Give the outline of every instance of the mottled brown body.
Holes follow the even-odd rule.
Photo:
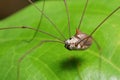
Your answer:
[[[80,30],[76,29],[76,34],[72,37],[69,39],[65,41],[65,48],[69,49],[70,50],[82,50],[86,49],[90,47],[92,43],[92,37],[91,37],[86,34],[81,32]]]

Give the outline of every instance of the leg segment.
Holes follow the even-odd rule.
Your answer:
[[[71,37],[71,33],[70,26],[70,17],[68,8],[67,3],[67,2],[68,1],[64,0],[65,8],[66,6],[66,11],[68,19],[68,27],[69,39]]]
[[[26,42],[31,42],[33,39],[34,41],[34,39],[36,36],[40,27],[42,21],[43,15],[42,13],[41,16],[38,24],[37,29],[32,38]],[[45,1],[46,0],[44,0],[42,8],[42,12],[44,11]]]
[[[17,66],[17,80],[20,80],[20,65],[24,59],[26,57],[33,51],[42,45],[44,44],[42,43],[55,42],[64,43],[56,40],[44,40],[42,41],[38,44],[29,50],[18,59]]]
[[[29,3],[33,4],[34,7],[47,19],[53,26],[64,39],[65,41],[66,39],[64,35],[60,30],[58,27],[47,15],[40,9],[31,1],[33,0],[28,0]]]

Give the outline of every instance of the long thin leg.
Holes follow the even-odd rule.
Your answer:
[[[20,65],[24,59],[26,57],[34,50],[41,46],[43,43],[53,42],[64,43],[56,40],[44,40],[42,41],[38,44],[29,50],[18,59],[17,68],[17,80],[20,80]]]
[[[64,2],[66,9],[68,20],[68,27],[69,39],[71,37],[71,33],[70,26],[70,17],[68,8],[67,3],[67,2],[68,1],[64,0]]]
[[[63,33],[61,32],[56,24],[43,12],[30,0],[27,0],[32,4],[33,4],[34,7],[47,19],[54,27],[58,32],[64,39],[65,41],[66,39]]]
[[[43,16],[43,14],[41,14],[41,16],[38,24],[37,29],[32,38],[28,41],[26,42],[30,42],[33,41],[37,34],[41,24]],[[46,0],[44,0],[42,8],[42,12],[44,11],[45,1]]]
[[[0,30],[4,30],[15,29],[28,29],[36,31],[38,30],[38,32],[45,34],[56,39],[60,41],[65,41],[63,40],[62,40],[56,36],[53,35],[47,32],[45,32],[41,30],[36,29],[31,27],[21,26],[23,27],[12,27],[0,28]]]
[[[101,27],[102,24],[110,17],[117,11],[120,9],[120,6],[118,7],[107,16],[96,28],[91,32],[90,36],[94,35],[92,34],[95,33],[98,28]]]
[[[83,20],[84,14],[85,14],[88,3],[88,0],[86,0],[86,3],[82,14],[78,27],[79,30],[81,25],[81,24]]]
[[[99,80],[101,80],[101,75],[102,65],[102,61],[100,57],[99,60],[99,77],[98,75]],[[92,38],[96,45],[99,51],[99,56],[102,56],[101,49],[101,48],[97,41],[93,38]]]

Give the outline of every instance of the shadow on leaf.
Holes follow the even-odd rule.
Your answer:
[[[66,59],[64,59],[61,63],[61,68],[64,70],[72,70],[76,69],[79,64],[79,68],[81,66],[84,61],[82,58],[78,57],[71,56],[73,57],[70,57]]]

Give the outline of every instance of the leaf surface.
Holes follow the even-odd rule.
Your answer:
[[[101,80],[120,80],[120,48],[119,50],[120,44],[120,33],[119,35],[120,29],[119,24],[120,14],[120,10],[119,10],[112,16],[97,30],[93,36],[95,39],[99,44],[101,48],[101,50],[102,56],[99,56],[99,51],[96,46],[94,42],[92,46],[88,49],[83,51],[70,51],[64,48],[64,44],[56,43],[45,43],[38,48],[33,51],[22,61],[21,66],[20,76],[20,80],[100,80],[99,75],[101,76]],[[24,40],[28,40],[32,38],[34,31],[25,29],[15,29],[13,30],[8,30],[0,31],[0,80],[16,80],[17,62],[17,61],[20,57],[22,55],[36,45],[42,40],[50,39],[51,40],[57,40],[47,35],[40,33],[37,34],[36,39],[29,43],[24,42]],[[84,17],[83,22],[80,29],[85,33],[90,34],[101,21],[110,13],[119,6],[120,1],[118,0],[109,0],[109,2],[104,0],[98,1],[94,0],[90,0]],[[36,10],[33,6],[30,6],[20,11],[8,18],[2,21],[0,21],[0,28],[6,27],[23,26],[30,26],[36,28],[37,25],[39,21],[40,16],[41,16],[40,12]],[[46,1],[45,8],[45,13],[58,27],[64,35],[67,39],[68,37],[67,17],[66,13],[65,8],[63,1]],[[72,1],[68,0],[67,4],[68,4],[70,16],[71,30],[72,35],[74,35],[80,19],[80,17],[82,13],[85,2],[85,1],[76,0]],[[45,17],[42,19],[42,23],[40,27],[40,30],[42,30],[59,37],[59,38],[63,39],[55,29]],[[42,7],[43,2],[42,1],[35,4],[39,6],[40,10]],[[101,74],[99,71],[99,60],[100,58],[102,62],[101,65]]]

